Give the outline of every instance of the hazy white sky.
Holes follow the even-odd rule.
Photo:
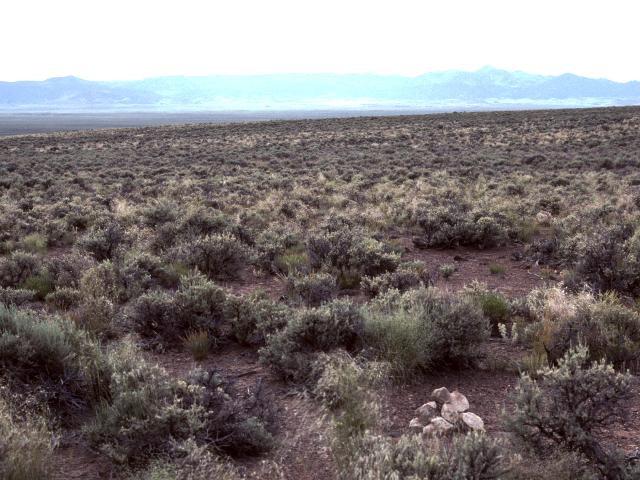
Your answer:
[[[164,75],[199,75],[310,72],[371,73],[415,75],[430,71],[452,69],[474,70],[485,65],[544,74],[574,73],[592,77],[605,77],[620,81],[640,80],[640,0],[449,0],[429,1],[389,0],[385,2],[345,0],[180,0],[169,2],[158,0],[0,0],[0,80],[41,79],[56,76],[74,75],[93,80],[132,79]]]

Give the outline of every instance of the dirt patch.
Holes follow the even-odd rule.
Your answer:
[[[107,458],[96,453],[90,450],[81,444],[76,442],[66,445],[64,444],[57,449],[52,459],[51,469],[52,473],[51,480],[58,480],[81,479],[83,480],[106,479],[114,479],[119,478],[112,464]]]
[[[406,252],[403,256],[403,260],[418,260],[424,262],[429,270],[434,272],[435,285],[443,289],[458,290],[475,280],[484,283],[490,288],[498,291],[511,298],[526,295],[532,290],[555,282],[555,272],[546,272],[536,265],[521,259],[522,246],[510,246],[499,248],[483,250],[461,247],[454,249],[427,249],[423,250],[415,248],[409,238],[397,239],[399,244],[405,247]],[[444,278],[438,271],[439,267],[446,264],[455,265],[456,271],[448,278]],[[498,272],[492,274],[491,267],[497,268]]]

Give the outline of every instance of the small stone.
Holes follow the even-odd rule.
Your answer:
[[[414,418],[410,421],[409,428],[412,432],[419,433],[423,431],[424,426],[420,420],[419,418]]]
[[[536,214],[536,220],[540,225],[544,225],[546,226],[550,225],[552,218],[552,214],[546,211],[541,211]]]
[[[435,389],[432,393],[431,398],[432,398],[439,404],[443,404],[449,401],[450,397],[450,393],[446,387],[440,387],[442,388]]]
[[[431,420],[429,425],[433,426],[436,435],[443,435],[449,432],[449,431],[455,427],[448,421],[441,417],[436,417]]]
[[[450,394],[450,397],[447,403],[450,404],[455,411],[460,413],[469,410],[469,403],[467,399],[463,394],[458,391],[455,391]]]
[[[441,412],[441,416],[450,423],[455,424],[459,419],[460,415],[455,406],[450,403],[445,403],[442,407]]]
[[[469,430],[478,431],[485,431],[483,419],[477,415],[471,412],[465,412],[461,414],[461,419],[463,423]]]
[[[438,416],[438,408],[436,402],[430,401],[417,408],[415,412],[418,416],[421,421],[426,424],[434,417]]]
[[[430,424],[424,427],[422,431],[422,435],[426,437],[432,437],[436,435],[436,428],[434,425]]]

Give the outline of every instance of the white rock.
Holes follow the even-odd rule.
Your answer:
[[[409,428],[412,432],[419,433],[423,431],[424,426],[420,420],[419,418],[414,418],[410,421]]]
[[[550,213],[546,211],[541,211],[536,214],[536,219],[539,224],[544,225],[548,225],[551,223],[552,217],[551,213]]]
[[[450,393],[446,387],[440,387],[442,388],[435,389],[432,393],[431,397],[439,404],[442,404],[448,402],[450,398]]]
[[[458,391],[453,391],[450,395],[449,399],[447,403],[457,412],[466,412],[469,408],[469,403],[467,399],[463,394]]]
[[[445,403],[442,407],[441,412],[441,417],[450,423],[455,424],[459,419],[460,415],[458,411],[453,404],[449,403]]]
[[[417,408],[415,412],[418,416],[421,421],[426,424],[434,417],[438,416],[438,409],[437,405],[435,401],[430,401]]]
[[[434,433],[437,435],[444,435],[454,428],[452,424],[443,418],[441,417],[436,417],[431,420],[429,426],[433,426]],[[424,429],[423,432],[424,434]]]
[[[424,427],[422,431],[422,435],[425,437],[432,437],[436,435],[436,428],[434,425],[430,424]]]
[[[461,419],[463,423],[468,429],[476,431],[485,431],[483,419],[477,415],[471,412],[465,412],[461,414]]]

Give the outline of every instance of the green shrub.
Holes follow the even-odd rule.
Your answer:
[[[285,274],[297,274],[308,270],[309,266],[309,259],[306,250],[303,245],[294,245],[294,246],[287,248],[281,253],[275,255],[273,262],[274,269]]]
[[[427,284],[429,279],[425,271],[416,270],[410,266],[402,267],[393,272],[388,272],[375,277],[363,277],[361,286],[366,294],[372,298],[391,289],[394,289],[402,292]]]
[[[0,304],[11,305],[19,306],[25,303],[32,301],[35,297],[36,293],[34,291],[21,289],[7,288],[0,287]]]
[[[614,291],[634,293],[640,286],[640,264],[633,254],[633,241],[631,237],[633,233],[633,227],[628,224],[624,224],[597,228],[589,235],[578,236],[575,240],[577,244],[575,248],[577,260],[573,269],[568,286],[574,290],[579,290],[586,283],[599,292]]]
[[[39,273],[29,276],[20,284],[20,288],[24,290],[29,290],[35,292],[35,299],[42,301],[47,295],[53,291],[55,287],[54,282],[48,271],[43,271]]]
[[[182,442],[176,442],[172,447],[172,452],[169,459],[155,460],[144,470],[128,478],[128,480],[238,480],[245,478],[230,462],[213,453],[203,446],[199,446],[191,439],[190,439]]]
[[[194,360],[198,361],[206,359],[209,354],[211,345],[208,332],[206,331],[200,330],[198,331],[192,331],[187,333],[183,340],[185,346],[192,356]]]
[[[45,300],[49,305],[62,310],[67,310],[80,304],[84,298],[81,292],[74,288],[63,287],[57,289],[53,292],[49,293],[45,298]]]
[[[455,264],[451,263],[452,264],[444,264],[440,266],[438,270],[440,274],[444,279],[448,279],[457,271],[457,267]]]
[[[32,253],[44,253],[47,248],[47,238],[39,233],[32,233],[22,238],[20,242],[20,246],[21,250]]]
[[[489,269],[491,274],[494,275],[500,275],[504,274],[506,269],[504,265],[494,263],[489,265]]]
[[[127,255],[119,275],[127,298],[135,298],[145,291],[162,287],[169,288],[173,288],[178,285],[180,278],[178,271],[172,266],[164,264],[160,258],[148,253]]]
[[[341,445],[342,450],[337,452],[337,461],[339,468],[339,478],[346,480],[418,479],[441,480],[465,480],[469,479],[486,480],[505,479],[508,468],[505,450],[497,441],[479,433],[471,433],[454,440],[449,449],[435,439],[430,445],[417,435],[403,435],[396,441],[391,441],[386,437],[369,434],[354,437],[347,446]]]
[[[77,309],[72,316],[80,326],[90,333],[99,337],[106,338],[112,338],[115,334],[115,327],[114,322],[116,313],[116,309],[112,301],[105,297],[94,297],[90,296],[82,299]]]
[[[110,401],[102,404],[98,410],[94,422],[86,428],[91,443],[116,461],[123,463],[142,463],[150,458],[172,454],[172,442],[191,439],[199,445],[206,445],[228,454],[255,454],[270,449],[272,438],[266,427],[269,410],[260,390],[243,399],[234,396],[227,383],[215,373],[195,370],[185,382],[174,379],[161,368],[147,364],[129,344],[110,354],[112,374]]]
[[[39,258],[32,254],[20,251],[16,251],[11,253],[8,257],[0,257],[0,287],[16,287],[23,283],[27,278],[39,271]]]
[[[552,334],[545,345],[550,355],[550,360],[555,361],[572,347],[582,343],[589,348],[590,360],[600,360],[605,359],[613,364],[617,368],[637,367],[640,356],[640,314],[622,304],[620,300],[614,295],[607,295],[597,298],[582,296],[577,302],[572,314],[558,320]]]
[[[478,348],[489,332],[489,325],[478,305],[465,294],[454,295],[432,287],[413,290],[402,294],[393,290],[371,303],[365,311],[365,342],[378,358],[391,362],[395,373],[401,376],[411,375],[417,372],[431,370],[435,365],[455,367],[468,364],[479,356]]]
[[[541,453],[555,452],[559,448],[575,452],[594,464],[604,478],[617,480],[631,478],[620,452],[601,443],[597,433],[602,428],[626,417],[625,400],[630,397],[630,375],[617,373],[603,361],[588,365],[588,348],[580,346],[567,352],[556,367],[543,369],[540,381],[534,381],[527,374],[522,375],[517,389],[515,410],[508,420],[508,425],[515,437]]]
[[[47,258],[45,262],[45,268],[51,276],[56,288],[78,288],[83,274],[87,271],[94,265],[94,261],[90,257],[75,253],[68,253]]]
[[[254,264],[261,270],[267,272],[278,272],[286,274],[291,274],[300,273],[307,260],[304,246],[300,245],[294,235],[284,228],[269,228],[259,234],[256,240],[255,248],[256,252],[254,260]]]
[[[335,277],[326,273],[314,273],[304,276],[288,276],[287,283],[288,290],[293,297],[300,300],[308,307],[315,307],[330,300],[336,296],[338,290]]]
[[[320,307],[297,311],[282,330],[268,337],[266,346],[260,350],[261,360],[272,367],[282,378],[296,382],[305,382],[311,374],[310,367],[315,359],[315,352],[327,352],[341,347],[349,351],[353,351],[361,345],[363,330],[363,318],[358,307],[349,300],[335,300]]]
[[[134,301],[130,309],[129,320],[134,330],[152,346],[174,346],[190,331],[199,330],[207,332],[211,341],[215,342],[220,334],[219,328],[224,318],[224,313],[226,296],[223,289],[219,287],[201,275],[193,274],[182,278],[180,286],[176,292],[153,291],[143,294]]]
[[[344,219],[332,217],[316,232],[309,234],[306,243],[311,268],[318,269],[326,265],[342,272],[356,271],[359,275],[375,276],[396,269],[400,260],[400,255],[381,242],[365,235],[363,231]]]
[[[21,311],[0,305],[0,375],[25,385],[35,387],[42,387],[51,403],[64,409],[90,405],[100,400],[105,394],[108,382],[108,373],[103,356],[98,345],[87,334],[68,319],[38,315],[32,312]]]
[[[116,254],[126,242],[126,235],[123,227],[113,220],[94,227],[78,240],[77,247],[88,252],[98,261],[111,260],[115,258]]]
[[[247,247],[241,242],[233,236],[229,234],[215,234],[197,238],[189,243],[182,246],[180,250],[179,256],[187,265],[197,268],[198,270],[211,278],[223,279],[226,278],[236,278],[239,274],[242,267],[246,264],[248,252]]]
[[[414,221],[423,230],[424,238],[420,240],[430,247],[476,246],[482,248],[489,248],[504,242],[507,237],[507,221],[503,216],[490,212],[479,210],[471,210],[468,206],[460,204],[451,204],[447,206],[423,206],[418,208],[414,215]]]
[[[48,478],[50,474],[51,460],[52,454],[56,444],[56,439],[49,430],[45,419],[31,414],[20,419],[5,400],[0,397],[0,477],[4,480],[27,480]]]
[[[498,336],[498,325],[507,321],[510,315],[510,307],[509,303],[502,294],[486,290],[484,291],[480,291],[472,295],[472,296],[479,304],[485,317],[488,318],[491,325],[492,334]]]
[[[267,336],[272,334],[285,326],[291,313],[285,305],[272,301],[264,291],[255,291],[250,294],[238,297],[232,296],[227,299],[225,316],[229,319],[233,337],[241,344],[250,345],[260,345],[264,343]]]
[[[117,267],[112,261],[104,261],[92,267],[81,276],[79,284],[79,288],[83,295],[87,297],[104,297],[116,302],[120,301],[123,296],[123,288],[120,275]]]

